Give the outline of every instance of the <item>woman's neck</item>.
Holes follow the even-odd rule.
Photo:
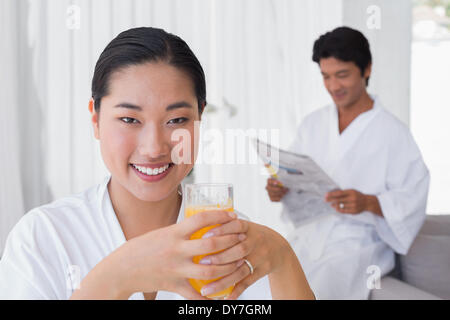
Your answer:
[[[181,205],[181,197],[176,190],[165,199],[155,202],[142,201],[138,199],[113,178],[112,176],[107,186],[112,205],[122,229],[126,239],[129,240],[150,231],[157,229],[176,223]]]

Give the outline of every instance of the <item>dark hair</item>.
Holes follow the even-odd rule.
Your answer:
[[[312,61],[319,63],[321,58],[326,58],[333,57],[339,60],[347,62],[354,62],[359,67],[362,77],[367,67],[371,64],[372,60],[369,43],[365,36],[359,31],[346,27],[339,27],[320,36],[314,43]],[[368,86],[369,80],[369,76],[366,80],[366,86]]]
[[[163,61],[185,72],[192,80],[198,103],[199,112],[202,113],[202,106],[206,104],[206,90],[205,75],[200,63],[194,54],[184,40],[177,36],[160,29],[149,27],[131,28],[121,33],[108,44],[101,54],[96,64],[91,87],[95,110],[98,113],[100,109],[101,98],[109,94],[109,81],[112,74],[117,71],[131,65],[136,65],[148,62],[154,62]]]

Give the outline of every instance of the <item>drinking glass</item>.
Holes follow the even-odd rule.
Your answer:
[[[201,212],[217,210],[232,212],[234,211],[233,204],[233,186],[230,184],[208,183],[199,183],[195,184],[186,184],[184,193],[185,199],[185,219]],[[200,293],[203,286],[220,278],[211,280],[193,279],[188,279],[193,288]],[[208,298],[215,299],[225,299],[233,290],[234,286],[231,286],[226,289],[207,296]],[[203,235],[211,229],[221,225],[217,224],[200,229],[191,235],[190,239],[201,239]],[[193,262],[197,263],[206,256],[217,252],[207,254],[193,257]]]

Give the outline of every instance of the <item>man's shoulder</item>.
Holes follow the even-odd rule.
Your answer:
[[[417,157],[421,155],[420,150],[408,125],[402,121],[391,112],[384,108],[380,108],[378,113],[367,130],[365,131],[365,135],[372,143],[386,148],[394,154],[400,153],[413,155]]]
[[[408,138],[412,138],[410,129],[407,124],[402,121],[392,113],[383,107],[379,107],[380,110],[374,120],[376,121],[377,126],[377,130],[382,132],[386,135],[393,139],[397,138],[401,139]]]

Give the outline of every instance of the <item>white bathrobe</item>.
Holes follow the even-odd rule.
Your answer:
[[[68,299],[82,280],[94,266],[126,241],[125,237],[113,209],[109,195],[107,185],[111,177],[107,176],[101,183],[78,194],[59,199],[51,203],[36,208],[25,214],[12,230],[8,236],[3,255],[0,261],[0,299]],[[250,286],[238,299],[271,299],[270,287],[268,277],[266,276]],[[172,292],[158,291],[156,299],[185,299],[181,296]],[[145,299],[141,292],[136,292],[129,299],[136,300]],[[184,210],[184,197],[180,209],[178,221],[182,218]]]
[[[370,212],[364,212],[356,215],[342,214],[329,207],[333,213],[320,220],[304,226],[295,223],[295,214],[290,214],[283,208],[282,217],[293,222],[297,228],[288,238],[301,262],[310,285],[318,299],[367,299],[371,289],[377,290],[376,275],[382,276],[394,268],[394,252],[405,255],[424,221],[429,184],[429,174],[420,152],[408,128],[391,114],[383,108],[376,97],[372,97],[376,101],[372,109],[360,115],[339,135],[337,106],[332,104],[318,110],[307,116],[298,129],[297,134],[290,151],[310,155],[342,189],[355,189],[365,194],[376,195],[380,204],[384,217],[378,216]],[[301,196],[312,196],[303,192]],[[316,202],[325,201],[321,197]]]

